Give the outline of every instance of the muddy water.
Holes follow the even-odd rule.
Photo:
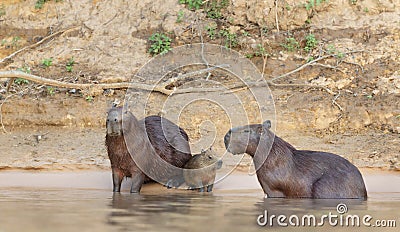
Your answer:
[[[267,210],[268,219],[271,215],[283,215],[287,216],[296,215],[300,218],[304,215],[314,214],[317,219],[330,212],[334,215],[340,215],[336,208],[337,204],[342,203],[346,204],[349,214],[362,216],[367,215],[372,215],[371,226],[379,219],[394,219],[397,227],[400,227],[400,178],[399,174],[383,173],[368,173],[364,174],[369,194],[369,201],[346,200],[274,199],[265,199],[257,181],[254,176],[248,176],[243,173],[235,173],[229,176],[221,182],[215,185],[214,192],[210,194],[183,190],[168,190],[157,184],[145,185],[140,195],[132,195],[127,192],[129,188],[129,181],[125,181],[122,194],[114,194],[110,191],[111,187],[110,172],[61,173],[1,172],[0,177],[0,231],[161,231],[261,231],[273,229],[285,230],[309,231],[310,227],[279,226],[276,220],[272,219],[273,228],[268,226],[262,227],[257,224],[257,218]],[[344,226],[331,227],[326,219],[323,229],[328,230],[349,230]],[[396,231],[396,228],[379,228],[388,231]],[[361,230],[372,230],[361,224]],[[264,222],[265,216],[260,219],[260,223]],[[320,229],[312,226],[312,230]]]

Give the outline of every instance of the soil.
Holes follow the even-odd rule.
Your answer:
[[[167,0],[160,4],[156,1],[145,0],[139,1],[105,0],[47,1],[41,9],[34,9],[35,1],[5,0],[0,5],[0,59],[55,32],[78,26],[75,31],[58,36],[32,49],[23,52],[0,64],[0,70],[29,69],[32,74],[68,82],[81,83],[111,83],[125,81],[152,83],[150,79],[142,79],[134,74],[153,57],[147,52],[149,45],[149,36],[156,32],[164,32],[172,38],[172,46],[202,42],[225,45],[226,41],[222,36],[211,38],[206,26],[215,26],[215,31],[224,30],[236,35],[238,44],[233,49],[248,57],[263,74],[267,80],[289,72],[310,60],[328,54],[332,56],[293,74],[275,81],[280,84],[303,84],[324,86],[336,94],[331,94],[320,88],[299,86],[295,87],[270,86],[276,112],[275,125],[277,134],[298,148],[327,151],[342,155],[361,168],[375,168],[387,170],[400,170],[400,5],[398,1],[327,1],[308,9],[296,1],[271,1],[241,0],[231,1],[222,11],[222,19],[207,19],[205,10],[191,11],[176,0]],[[104,146],[105,112],[114,100],[124,101],[127,90],[84,91],[46,86],[29,82],[12,85],[7,91],[9,80],[0,79],[0,105],[3,130],[0,135],[0,169],[69,170],[109,169],[109,162]],[[185,107],[176,122],[188,132],[194,154],[210,144],[210,138],[219,154],[225,154],[221,139],[226,130],[232,126],[226,114],[215,105],[200,101]],[[149,105],[144,114],[142,108],[131,108],[135,115],[161,114],[169,118],[180,113],[180,108],[160,109],[160,103],[177,104],[184,98],[214,97],[215,93],[195,93],[174,98],[154,93],[149,100]],[[234,84],[237,80],[225,73],[213,72],[212,79],[227,84]],[[314,34],[319,44],[310,53],[303,49],[306,45],[305,35]],[[289,51],[282,46],[290,37],[297,40],[301,49]],[[228,154],[224,159],[224,169],[233,168],[238,160]],[[141,102],[147,96],[146,92],[138,90],[129,93]],[[238,168],[247,171],[251,160],[246,156]],[[262,44],[268,56],[264,59],[260,56],[258,44]],[[65,66],[72,57],[74,61],[73,70],[69,73]],[[259,121],[259,115],[250,113],[249,122]],[[46,68],[41,62],[52,57],[52,65]],[[176,21],[180,11],[185,15],[180,23]],[[254,102],[250,99],[245,108],[250,111]],[[230,103],[229,98],[220,98],[220,104]],[[246,96],[246,90],[238,91],[241,96]]]

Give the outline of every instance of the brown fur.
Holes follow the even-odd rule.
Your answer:
[[[186,184],[188,185],[190,189],[199,189],[200,192],[205,192],[203,191],[211,192],[213,187],[213,182],[214,184],[217,169],[221,168],[222,162],[216,155],[211,148],[203,151],[199,154],[194,155],[186,164],[183,173]]]
[[[284,140],[273,134],[270,130],[270,121],[268,120],[262,124],[255,124],[241,127],[237,127],[229,130],[224,139],[227,150],[234,154],[248,153],[252,157],[256,168],[257,177],[265,193],[270,197],[312,198],[348,198],[367,199],[367,194],[364,182],[361,174],[357,168],[347,160],[337,155],[330,153],[316,151],[298,150]]]
[[[152,180],[141,170],[144,170],[157,180],[172,186],[179,186],[184,180],[180,169],[191,157],[188,141],[188,137],[184,130],[166,119],[161,118],[157,116],[150,116],[139,122],[131,112],[127,111],[123,112],[122,107],[114,107],[109,110],[107,118],[107,126],[106,143],[109,159],[110,157],[113,179],[113,192],[119,192],[123,177],[132,177],[133,181],[132,183],[131,192],[139,192],[143,183]],[[169,168],[167,163],[172,164],[176,169]],[[156,157],[162,157],[161,161]],[[127,148],[126,141],[129,145]]]

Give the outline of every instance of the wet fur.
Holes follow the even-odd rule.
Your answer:
[[[201,192],[211,192],[212,190],[216,175],[216,171],[222,166],[222,162],[210,148],[205,151],[203,151],[199,154],[194,155],[184,166],[186,170],[183,171],[184,178],[186,183],[190,189],[197,189]]]
[[[125,141],[128,141],[129,146],[134,153],[135,160],[140,162],[145,168],[157,174],[157,179],[161,179],[164,183],[173,180],[177,186],[184,181],[182,173],[173,173],[162,164],[154,164],[151,160],[155,159],[151,157],[159,156],[164,160],[173,165],[180,168],[191,158],[188,137],[184,130],[166,119],[162,119],[158,116],[150,116],[139,122],[131,112],[122,112],[122,107],[112,107],[108,113],[107,124],[106,145],[108,154],[111,164],[113,179],[113,192],[119,192],[123,177],[132,177],[133,181],[131,189],[131,192],[140,192],[142,184],[151,181],[149,177],[145,175],[133,160],[126,145]],[[166,139],[163,132],[163,128],[170,133],[173,133],[169,136],[171,144]],[[172,134],[177,132],[179,135]]]
[[[234,128],[225,135],[225,145],[232,154],[246,153],[252,156],[256,169],[257,177],[265,193],[270,197],[311,198],[348,198],[367,199],[367,194],[364,182],[361,174],[357,168],[347,160],[337,155],[325,152],[304,150],[298,150],[288,143],[274,134],[269,130],[270,126],[264,126],[260,124],[256,124],[247,126]],[[247,141],[249,137],[249,143],[245,146],[243,141]],[[250,131],[246,133],[243,131]]]

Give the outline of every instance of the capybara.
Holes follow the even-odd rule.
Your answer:
[[[357,168],[347,160],[337,155],[325,152],[304,150],[298,150],[288,143],[270,131],[271,123],[268,119],[262,124],[255,124],[238,127],[230,129],[225,135],[224,140],[227,151],[233,154],[240,154],[247,153],[252,157],[256,169],[257,177],[265,193],[269,197],[308,198],[346,198],[367,199],[367,194],[364,182],[361,174]]]
[[[222,164],[222,160],[219,160],[212,148],[206,150],[202,150],[200,154],[194,155],[186,164],[183,173],[186,184],[189,186],[189,189],[199,189],[199,192],[211,192],[212,190],[215,179],[217,169],[221,168]]]
[[[124,177],[132,177],[131,193],[136,193],[140,192],[142,184],[152,179],[147,174],[151,173],[157,181],[165,183],[169,187],[181,185],[184,181],[183,174],[181,169],[191,157],[187,134],[184,130],[167,119],[156,116],[150,116],[138,121],[134,115],[128,111],[124,111],[122,107],[112,107],[108,112],[106,124],[107,132],[105,141],[109,158],[111,163],[113,182],[113,192],[119,192],[122,181]],[[148,172],[143,172],[144,168]]]

